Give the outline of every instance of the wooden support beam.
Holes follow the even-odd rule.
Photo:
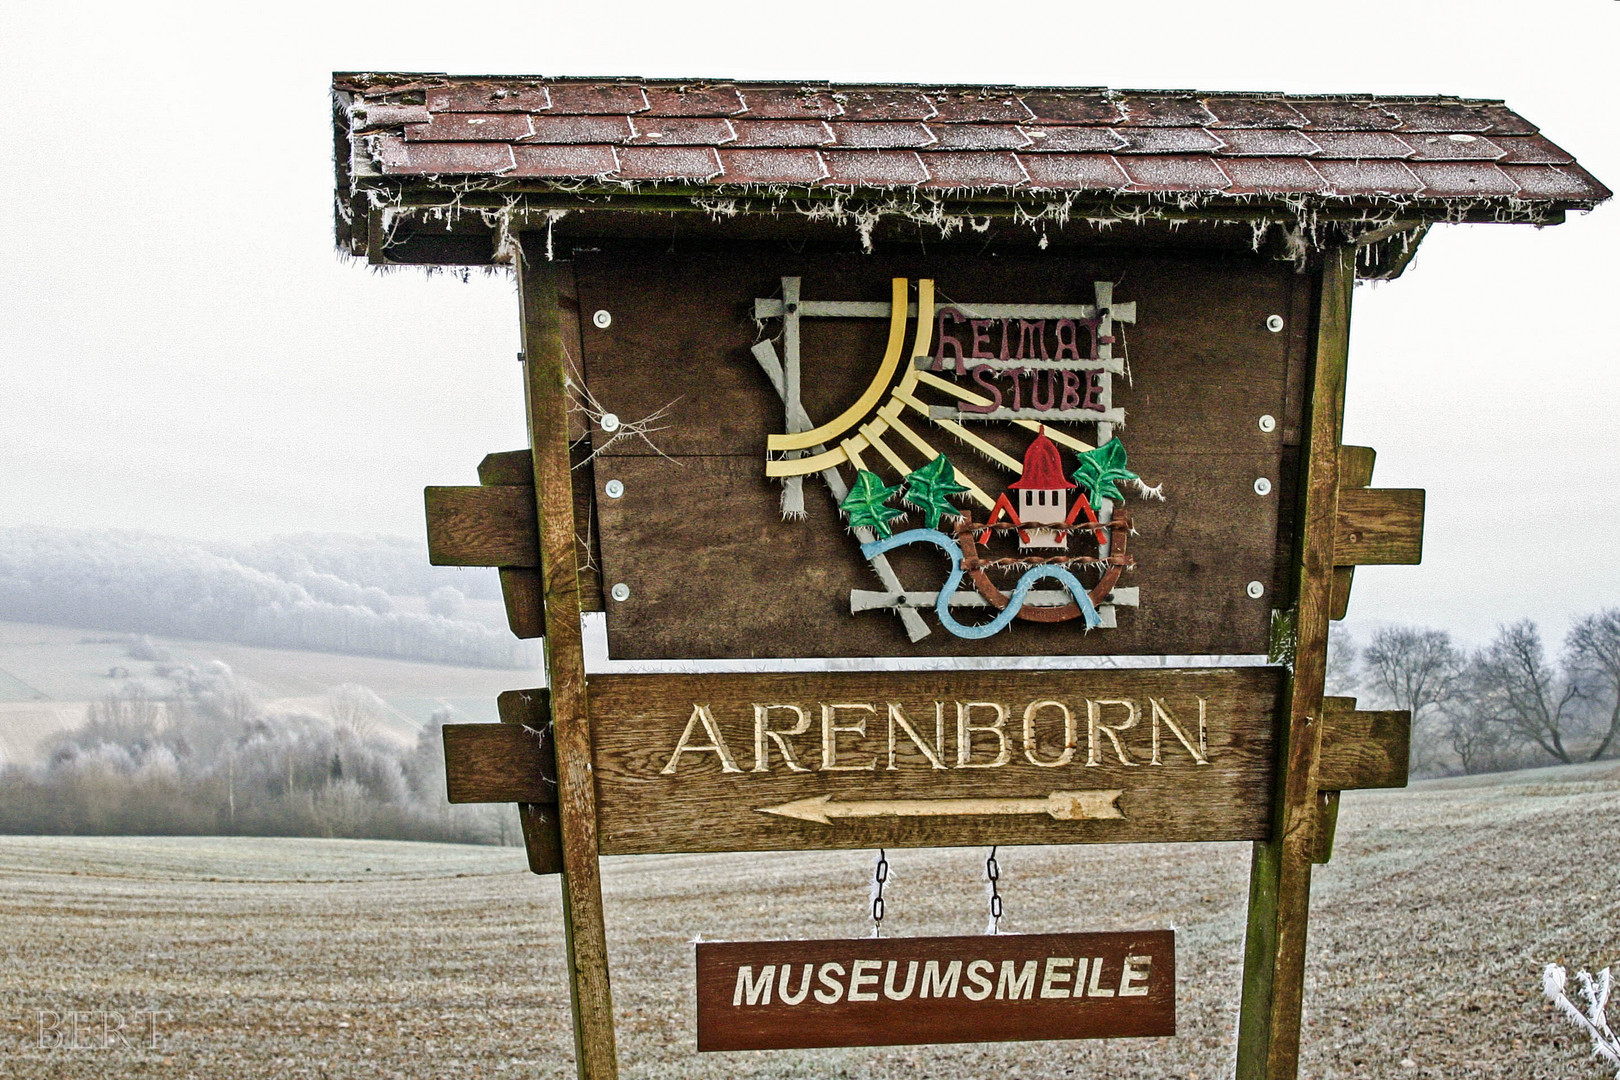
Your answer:
[[[1319,865],[1331,861],[1341,790],[1399,787],[1407,785],[1411,722],[1409,711],[1356,711],[1354,697],[1327,697],[1323,704],[1323,730],[1315,844],[1312,862]]]
[[[1319,788],[1327,790],[1351,790],[1406,787],[1408,780],[1411,726],[1411,713],[1405,710],[1363,711],[1335,707],[1336,703],[1354,699],[1327,699],[1324,712]]]
[[[479,483],[486,486],[517,486],[529,488],[532,496],[532,455],[529,449],[487,454],[478,466]]]
[[[1334,561],[1336,566],[1375,565],[1413,565],[1421,562],[1425,493],[1424,489],[1352,489],[1339,492],[1334,542]]]
[[[1341,446],[1339,457],[1339,489],[1341,496],[1348,490],[1369,487],[1372,481],[1376,458],[1376,452],[1373,448],[1357,446]],[[1337,621],[1346,617],[1355,570],[1354,566],[1339,566],[1334,567],[1331,606],[1331,619]]]
[[[532,478],[532,454],[525,450],[487,454],[478,468],[481,487],[430,487],[424,490],[430,560],[434,565],[498,567],[509,626],[515,637],[527,639],[543,637],[542,584]],[[602,610],[600,576],[595,572],[592,547],[583,536],[578,538],[583,610]],[[581,469],[588,451],[575,449],[571,458],[576,473],[583,472],[583,482],[574,483],[576,519],[588,521],[591,514],[589,469]]]
[[[1340,792],[1336,790],[1319,790],[1318,795],[1316,833],[1311,860],[1314,865],[1322,865],[1328,863],[1331,859],[1336,831],[1336,827],[1340,802]]]
[[[548,692],[543,689],[505,691],[496,699],[502,725],[515,725],[547,732],[550,738],[542,748],[541,768],[543,777],[550,777],[552,796],[548,801],[517,804],[531,873],[543,875],[561,873],[563,867],[559,809],[556,794],[556,776],[555,734],[552,729]]]
[[[542,803],[555,805],[557,799],[555,777],[555,756],[548,728],[537,731],[521,725],[478,723],[474,724],[447,724],[442,727],[448,801],[453,804],[470,803]]]
[[[545,658],[557,757],[563,866],[562,893],[577,1069],[580,1080],[617,1080],[617,1056],[598,855],[596,798],[581,619],[580,567],[569,442],[568,360],[559,285],[563,270],[549,259],[545,233],[523,233],[517,267],[528,423],[533,459],[533,489],[538,512],[540,558],[544,582]]]
[[[1312,858],[1317,854],[1320,749],[1339,481],[1339,464],[1355,251],[1340,247],[1326,253],[1320,278],[1305,441],[1302,451],[1293,611],[1296,642],[1283,722],[1279,727],[1279,768],[1270,839],[1254,845],[1236,1071],[1237,1080],[1292,1080],[1297,1076]]]
[[[538,564],[533,566],[504,566],[499,568],[502,595],[511,632],[520,639],[542,638],[544,632],[543,583]],[[531,451],[524,450],[488,454],[478,465],[479,483],[486,486],[508,486],[524,489],[532,508],[533,498]]]

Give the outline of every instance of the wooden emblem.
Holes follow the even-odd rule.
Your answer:
[[[697,944],[697,1043],[700,1051],[1161,1036],[1175,1035],[1175,947],[1173,931],[720,943]]]
[[[756,316],[778,316],[787,357],[785,365],[768,340],[751,350],[784,400],[788,434],[769,437],[766,476],[787,478],[782,500],[784,517],[805,516],[801,477],[820,474],[880,580],[898,580],[886,559],[889,552],[915,543],[935,547],[949,559],[949,571],[933,591],[852,592],[851,612],[897,609],[913,641],[928,635],[913,611],[930,606],[942,628],[960,639],[979,640],[998,634],[1018,618],[1042,624],[1080,619],[1088,629],[1116,626],[1113,608],[1138,603],[1137,588],[1115,590],[1121,572],[1135,565],[1122,549],[1131,519],[1120,509],[1120,528],[1109,528],[1123,484],[1135,483],[1144,495],[1164,497],[1125,467],[1125,449],[1113,430],[1125,421],[1123,411],[1112,406],[1112,376],[1125,370],[1114,356],[1116,325],[1136,321],[1136,303],[1114,303],[1112,282],[1095,282],[1096,304],[936,304],[934,280],[918,279],[914,305],[908,279],[893,280],[886,352],[860,397],[836,419],[811,429],[803,406],[799,322],[809,314],[860,318],[867,306],[802,303],[799,278],[783,278],[783,301],[755,300]],[[1013,476],[1005,491],[994,498],[928,439],[976,453]],[[1036,433],[1019,461],[963,422],[1008,421]],[[1053,430],[1079,458],[1071,481],[1048,425],[1089,425],[1092,444]],[[1016,556],[981,558],[976,549],[998,536],[1016,541]],[[962,622],[952,608],[992,608],[988,621]],[[915,319],[911,363],[900,365],[911,312]],[[977,524],[952,501],[975,503],[988,518]],[[1086,553],[1069,554],[1071,535],[1096,545]],[[1011,571],[1018,575],[1005,593],[990,578]],[[913,511],[919,526],[891,535]],[[846,464],[855,470],[854,484],[846,485],[838,469]],[[899,483],[887,485],[878,468],[892,470]],[[1044,580],[1057,588],[1034,593],[1032,586]],[[952,324],[967,324],[965,337],[955,336]],[[912,466],[900,449],[924,462]]]

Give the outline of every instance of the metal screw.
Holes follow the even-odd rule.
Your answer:
[[[1256,580],[1248,583],[1246,587],[1247,596],[1253,599],[1259,599],[1265,593],[1265,587],[1261,582]]]
[[[1275,314],[1271,314],[1266,318],[1265,323],[1267,329],[1274,333],[1282,332],[1285,324],[1282,316]],[[604,314],[599,312],[599,315]]]
[[[630,589],[628,585],[621,582],[613,585],[610,594],[615,601],[623,602],[628,600],[630,596]]]
[[[1264,432],[1270,432],[1274,430],[1276,426],[1276,420],[1271,414],[1265,414],[1258,418],[1258,428]]]
[[[1260,477],[1255,479],[1253,486],[1254,491],[1257,495],[1264,496],[1269,494],[1272,488],[1270,480],[1265,477]]]
[[[600,309],[595,311],[592,317],[593,325],[599,329],[605,329],[611,326],[612,320],[612,316],[610,312],[605,309]]]
[[[621,425],[618,417],[614,414],[609,412],[602,415],[598,423],[600,427],[604,432],[611,433],[617,431]]]
[[[619,479],[613,479],[606,482],[605,487],[605,492],[609,498],[618,499],[624,494],[624,485]]]

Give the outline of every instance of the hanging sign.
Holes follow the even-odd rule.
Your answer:
[[[1175,1031],[1175,950],[1173,930],[1126,932],[722,943],[697,944],[697,1041],[699,1051],[743,1050],[1173,1035]]]
[[[970,845],[974,844],[1253,840],[1268,836],[1274,759],[1274,711],[1284,676],[1280,667],[1239,668],[966,672],[962,671],[590,676],[600,852],[610,854]]]

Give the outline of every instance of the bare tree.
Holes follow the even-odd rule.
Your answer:
[[[1412,716],[1414,755],[1420,766],[1438,766],[1436,744],[1442,739],[1462,758],[1456,739],[1458,721],[1467,722],[1467,714],[1446,716],[1443,726],[1440,711],[1458,699],[1467,660],[1446,631],[1410,626],[1387,626],[1380,628],[1362,653],[1362,666],[1368,686],[1396,708],[1409,710]]]
[[[1589,760],[1597,760],[1610,750],[1620,733],[1620,609],[1612,608],[1579,619],[1566,637],[1565,663],[1572,676],[1581,683],[1584,695],[1600,710],[1607,709],[1607,723],[1600,741],[1591,752]]]
[[[339,685],[328,692],[327,701],[330,714],[336,725],[350,731],[359,739],[363,741],[375,734],[388,716],[388,706],[376,693],[364,686],[352,683]]]
[[[1471,660],[1470,676],[1481,717],[1500,726],[1512,740],[1536,746],[1561,763],[1570,763],[1575,759],[1566,742],[1574,731],[1580,694],[1577,684],[1562,677],[1547,661],[1539,630],[1533,621],[1526,619],[1500,627],[1494,640]]]
[[[1473,692],[1465,687],[1450,701],[1439,707],[1437,722],[1441,738],[1454,755],[1464,774],[1494,770],[1503,767],[1503,758],[1510,747],[1506,734],[1500,725],[1489,722],[1478,713]]]
[[[166,724],[168,717],[167,702],[154,696],[145,684],[138,681],[131,681],[97,701],[89,702],[86,711],[86,724],[80,735],[114,741],[128,741],[138,738],[153,739]]]

